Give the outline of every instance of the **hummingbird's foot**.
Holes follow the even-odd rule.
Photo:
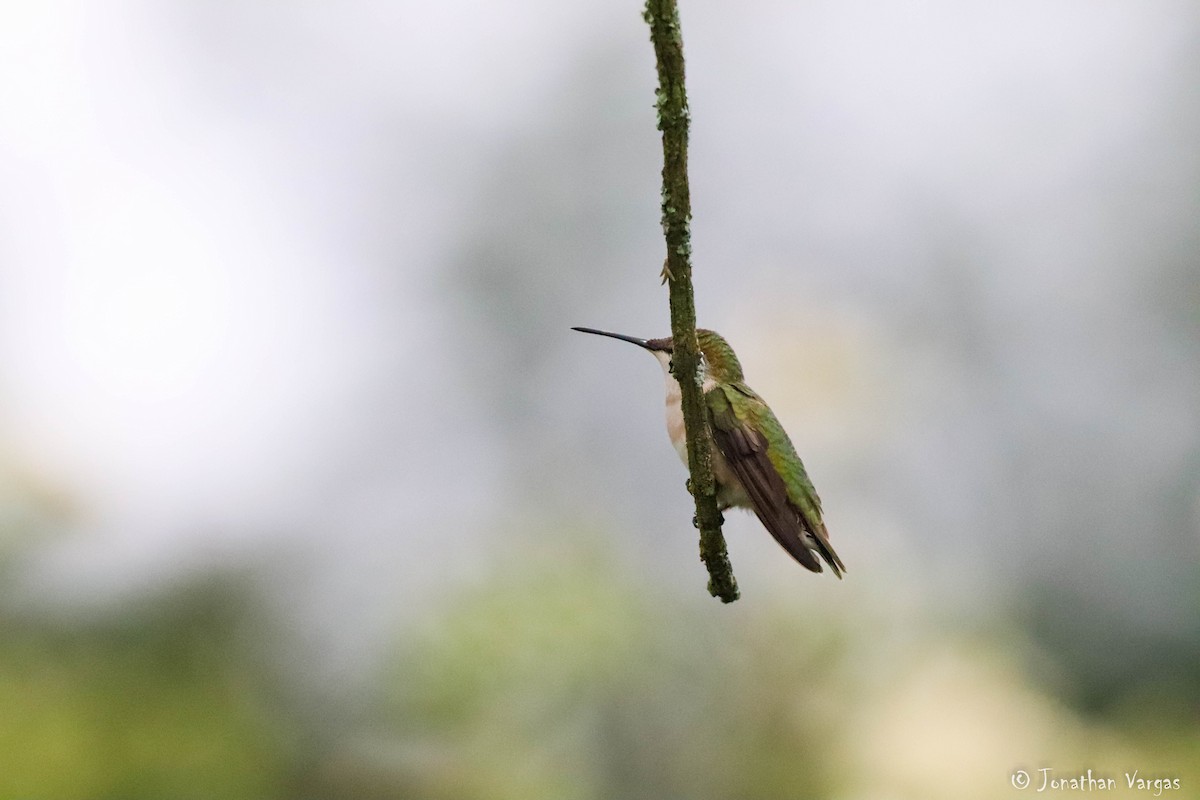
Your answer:
[[[663,266],[660,276],[662,280],[661,282],[664,286],[669,280],[674,280],[674,276],[669,268],[669,261],[665,258]]]
[[[718,510],[718,525],[725,525],[725,518],[723,514]],[[693,526],[698,529],[700,528],[700,524],[697,515],[694,515],[692,521]]]
[[[689,494],[694,495],[692,479],[688,478],[685,483],[685,487]]]

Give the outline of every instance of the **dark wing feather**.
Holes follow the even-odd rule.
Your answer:
[[[763,432],[767,441],[772,443],[767,455],[788,488],[788,500],[799,516],[801,526],[806,532],[805,542],[814,548],[839,579],[846,568],[831,546],[823,519],[820,500],[799,456],[782,426],[766,404],[742,382],[728,385],[731,391],[728,397],[742,420],[753,419],[753,428]]]
[[[715,443],[736,477],[741,481],[759,519],[781,546],[804,567],[814,572],[822,572],[822,567],[805,540],[806,533],[798,513],[789,501],[786,485],[768,455],[768,441],[761,433],[742,423],[737,417],[722,388],[716,387],[705,396]]]

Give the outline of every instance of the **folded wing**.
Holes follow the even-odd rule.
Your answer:
[[[770,441],[761,429],[757,429],[738,417],[727,391],[740,391],[735,387],[718,386],[709,391],[705,397],[715,442],[734,474],[741,482],[760,521],[785,550],[803,566],[814,572],[822,572],[822,566],[812,551],[817,550],[839,578],[844,567],[830,546],[820,512],[819,502],[805,474],[791,476],[798,484],[802,497],[792,498],[779,468],[782,452],[772,454]],[[770,428],[781,448],[786,448],[795,469],[802,473],[803,467],[781,427],[768,408],[750,390],[742,390],[741,404],[753,403],[758,428]]]

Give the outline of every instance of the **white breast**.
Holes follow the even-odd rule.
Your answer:
[[[667,431],[670,439],[680,458],[686,466],[687,462],[686,437],[684,422],[681,407],[681,391],[678,383],[670,371],[670,354],[662,351],[653,351],[653,355],[656,357],[663,369],[666,389],[665,414]]]
[[[670,354],[660,351],[653,351],[663,369],[666,389],[665,412],[666,424],[668,435],[682,462],[687,465],[686,431],[681,406],[681,390],[678,382],[670,371]],[[706,376],[702,386],[702,391],[707,392],[715,386],[715,382]]]

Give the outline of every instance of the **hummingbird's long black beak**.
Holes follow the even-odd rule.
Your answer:
[[[572,330],[609,337],[636,344],[642,348],[649,349],[648,340],[625,335],[601,330],[583,327],[573,327]]]

